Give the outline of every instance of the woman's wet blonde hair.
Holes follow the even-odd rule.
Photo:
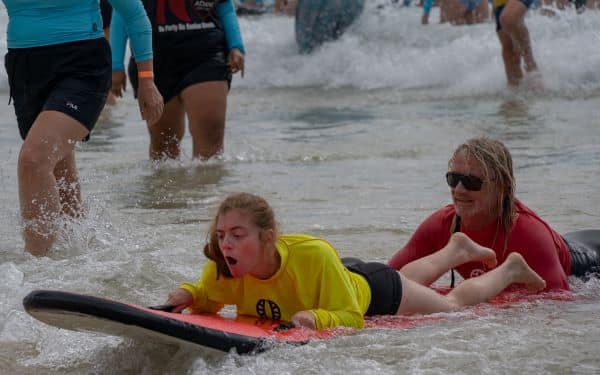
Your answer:
[[[513,169],[512,158],[510,152],[502,142],[486,137],[477,137],[468,140],[457,147],[448,163],[449,168],[456,157],[461,153],[468,160],[475,160],[481,167],[484,181],[495,184],[497,192],[497,211],[500,219],[500,223],[505,234],[505,240],[516,217],[515,200],[515,181],[513,173]]]
[[[267,230],[272,229],[275,234],[274,238],[277,238],[277,225],[275,219],[274,212],[266,200],[261,197],[248,193],[241,193],[230,194],[220,205],[216,214],[211,224],[204,249],[204,253],[206,257],[214,261],[217,265],[217,278],[221,275],[228,278],[233,278],[222,253],[218,243],[217,230],[217,223],[220,216],[234,209],[240,209],[251,215],[252,222],[258,227],[263,230]],[[261,241],[263,240],[261,230]]]

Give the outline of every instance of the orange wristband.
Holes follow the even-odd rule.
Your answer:
[[[154,78],[154,76],[153,71],[145,70],[141,71],[138,71],[138,78]]]

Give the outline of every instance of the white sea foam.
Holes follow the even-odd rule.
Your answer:
[[[378,10],[368,2],[365,12],[339,40],[327,43],[311,55],[299,55],[294,40],[294,18],[270,16],[259,18],[241,18],[240,22],[247,50],[247,73],[245,79],[235,79],[235,86],[251,88],[266,87],[286,88],[293,87],[338,87],[351,86],[361,89],[393,88],[402,89],[418,89],[433,88],[433,97],[456,97],[495,94],[505,89],[506,85],[499,43],[493,22],[460,27],[437,23],[437,9],[432,13],[430,25],[420,25],[420,9],[416,7],[388,7]],[[600,14],[591,10],[578,15],[569,8],[558,18],[545,17],[534,9],[527,14],[526,21],[530,31],[534,53],[543,76],[546,90],[557,95],[587,95],[600,91],[600,48],[592,48],[600,44]]]

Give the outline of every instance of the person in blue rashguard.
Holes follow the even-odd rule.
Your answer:
[[[25,250],[35,255],[45,255],[53,245],[56,235],[56,220],[62,213],[76,217],[82,214],[80,189],[75,160],[75,143],[88,138],[105,103],[111,82],[110,48],[103,35],[102,22],[98,0],[39,0],[35,1],[3,0],[8,14],[7,41],[8,51],[5,57],[5,62],[12,99],[21,136],[24,140],[18,159],[18,179],[20,206],[24,224],[23,234]],[[132,36],[134,52],[138,57],[140,71],[151,77],[153,70],[150,26],[140,0],[110,0],[111,4],[125,19]],[[162,99],[151,78],[148,77],[140,87],[139,103],[143,118],[151,124],[162,114]]]
[[[150,138],[149,155],[151,159],[178,158],[181,152],[181,141],[185,132],[185,118],[187,117],[193,145],[192,156],[205,159],[215,156],[223,151],[227,97],[233,73],[244,72],[244,47],[232,0],[208,0],[177,3],[151,0],[142,0],[152,26],[156,84],[166,103],[164,113],[157,123],[148,127]],[[112,92],[120,98],[126,82],[124,63],[125,47],[128,34],[119,15],[114,14],[111,25],[111,44],[113,56],[113,83]],[[134,92],[139,95],[136,69],[130,60],[129,75]]]

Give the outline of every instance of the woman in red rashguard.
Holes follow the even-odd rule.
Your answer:
[[[547,289],[569,289],[568,276],[571,272],[571,255],[567,244],[560,235],[530,209],[515,197],[515,184],[511,156],[508,150],[501,142],[483,137],[471,139],[458,147],[449,160],[446,180],[450,188],[453,203],[436,211],[421,224],[406,245],[395,253],[389,262],[390,267],[398,269],[417,259],[427,257],[434,267],[445,260],[432,255],[438,250],[445,246],[453,232],[462,232],[479,244],[495,250],[498,264],[502,263],[511,251],[520,253],[531,267],[546,281]],[[477,276],[491,269],[482,262],[472,262],[456,267],[456,271],[465,279]],[[419,275],[408,275],[403,271],[406,276],[425,285],[430,285],[433,281]]]

